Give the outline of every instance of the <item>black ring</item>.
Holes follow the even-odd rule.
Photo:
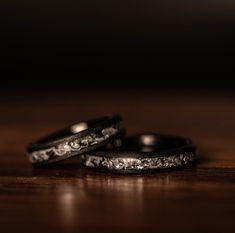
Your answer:
[[[69,158],[70,157],[88,152],[98,148],[110,142],[117,137],[121,137],[125,134],[125,130],[122,123],[122,118],[118,115],[113,115],[99,118],[74,124],[66,128],[41,139],[35,142],[30,144],[27,148],[27,152],[30,160],[33,164],[37,164],[44,165],[52,163]]]
[[[108,148],[103,148],[103,150],[95,151],[91,153],[83,155],[81,158],[84,165],[97,170],[122,173],[134,173],[149,172],[159,170],[174,169],[192,164],[196,159],[196,149],[191,140],[185,138],[173,136],[157,134],[143,134],[138,136],[126,138],[121,141],[122,145],[118,147]]]

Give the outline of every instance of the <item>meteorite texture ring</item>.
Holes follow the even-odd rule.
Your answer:
[[[118,115],[113,115],[77,123],[70,126],[64,129],[47,136],[35,142],[30,144],[27,148],[27,153],[29,157],[30,162],[37,165],[45,165],[69,158],[76,155],[80,155],[89,152],[98,148],[106,144],[111,142],[116,138],[122,137],[125,133],[122,118]]]
[[[161,170],[168,170],[185,167],[196,161],[196,149],[191,140],[184,138],[174,136],[170,136],[158,134],[143,134],[133,137],[128,137],[122,140],[122,145],[118,147],[107,148],[82,155],[81,159],[84,165],[97,170],[120,173],[136,173],[151,172]]]

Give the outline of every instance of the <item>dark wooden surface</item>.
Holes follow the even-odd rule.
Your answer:
[[[46,91],[38,89],[34,92],[28,90],[1,94],[0,113],[0,232],[62,232],[178,232],[182,233],[201,232],[211,232],[215,233],[228,232],[235,232],[235,97],[227,94],[205,93],[199,95],[196,90],[192,92],[163,90],[164,91],[137,92],[126,90],[120,92],[105,90],[93,92],[88,89],[82,92],[74,90],[69,95],[60,90]],[[59,164],[49,169],[34,169],[29,163],[25,154],[25,147],[27,143],[51,131],[78,120],[89,118],[113,112],[120,112],[125,119],[129,134],[141,132],[156,132],[176,134],[191,137],[198,146],[201,158],[195,167],[179,171],[142,175],[128,175],[124,176],[98,173],[80,167],[76,159]]]

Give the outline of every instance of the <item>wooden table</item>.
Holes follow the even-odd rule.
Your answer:
[[[0,232],[36,232],[44,233],[53,232],[57,233],[70,232],[176,232],[184,233],[199,232],[221,233],[235,232],[235,100],[235,96],[226,93],[206,92],[199,94],[197,90],[192,91],[178,90],[149,90],[140,91],[129,90],[85,89],[81,90],[74,88],[70,90],[51,88],[46,90],[38,89],[31,91],[27,89],[5,91],[0,98],[0,226]],[[190,137],[198,146],[200,154],[200,159],[195,167],[179,171],[140,175],[115,175],[98,173],[81,167],[76,159],[61,163],[52,168],[36,169],[31,166],[26,158],[25,149],[27,143],[42,135],[79,120],[94,117],[117,111],[122,114],[128,129],[128,135],[140,132],[155,132],[168,133]]]

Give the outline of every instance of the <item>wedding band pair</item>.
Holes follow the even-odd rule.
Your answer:
[[[196,149],[191,140],[185,138],[154,133],[148,134],[144,134],[131,137],[125,137],[125,130],[122,118],[118,115],[113,115],[77,123],[57,132],[47,136],[31,144],[27,148],[27,153],[32,164],[39,165],[46,165],[67,159],[74,156],[80,156],[82,163],[86,166],[100,171],[104,171],[124,173],[134,173],[149,172],[153,171],[180,168],[190,165],[196,160]]]

